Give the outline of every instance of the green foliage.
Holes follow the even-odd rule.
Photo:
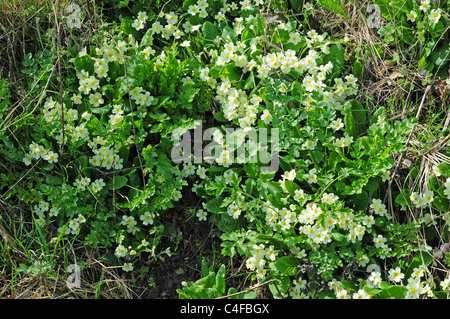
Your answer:
[[[318,0],[317,2],[322,6],[328,9],[329,10],[348,18],[348,16],[344,9],[342,7],[338,2],[331,0]]]
[[[450,34],[447,27],[449,18],[447,14],[449,7],[448,2],[444,1],[440,3],[429,1],[417,1],[413,0],[403,1],[395,1],[377,0],[373,2],[379,9],[386,22],[378,29],[378,33],[382,36],[385,43],[391,45],[397,45],[401,50],[407,54],[407,58],[418,62],[416,67],[420,70],[425,69],[439,77],[445,78],[450,67],[449,60],[449,49],[448,45],[450,38]]]
[[[227,291],[225,282],[226,270],[225,265],[221,265],[216,273],[214,270],[213,266],[208,267],[206,261],[202,260],[202,278],[194,282],[185,282],[182,289],[177,289],[180,299],[209,299],[221,297],[228,295],[236,294],[237,295],[228,297],[231,299],[252,299],[257,295],[252,291],[246,292],[241,294],[237,294],[237,290],[231,287]]]
[[[164,220],[168,213],[191,214],[192,207],[184,198],[197,202],[193,212],[200,222],[212,223],[219,230],[223,257],[245,258],[245,271],[252,282],[270,281],[269,288],[274,297],[357,298],[390,298],[431,297],[440,290],[421,278],[432,262],[426,240],[420,236],[421,229],[430,232],[426,218],[406,220],[400,211],[407,208],[435,209],[443,213],[448,212],[450,195],[450,165],[441,163],[427,193],[417,195],[405,188],[396,193],[392,207],[382,201],[395,166],[395,157],[406,151],[407,136],[416,127],[417,119],[390,121],[387,110],[364,105],[358,99],[358,79],[363,67],[358,59],[349,65],[346,56],[351,44],[305,28],[309,23],[281,16],[267,16],[264,2],[233,2],[185,0],[167,9],[157,0],[158,13],[146,7],[145,1],[108,1],[119,13],[131,5],[131,10],[109,29],[96,34],[89,46],[69,58],[61,88],[49,70],[56,57],[49,51],[25,56],[23,73],[35,79],[37,85],[29,89],[35,95],[44,79],[56,87],[38,99],[36,115],[9,122],[0,129],[0,151],[13,170],[2,164],[0,188],[7,189],[1,200],[17,199],[27,204],[40,236],[82,240],[87,245],[107,248],[108,263],[123,266],[123,271],[133,271],[135,257],[144,254],[156,260],[165,254],[171,255],[170,249],[160,251],[160,241],[174,229]],[[204,259],[201,266],[202,278],[177,290],[180,298],[215,298],[230,295],[236,298],[256,298],[254,291],[238,294],[235,288],[227,288],[225,264],[221,264],[216,272]],[[390,8],[385,1],[376,1],[388,22],[379,31],[386,43],[394,44],[400,31],[406,44],[412,45],[414,35],[397,2]],[[447,64],[448,43],[418,54],[443,69]],[[315,6],[302,1],[289,1],[292,10],[308,16]],[[316,3],[347,18],[346,13],[339,2],[322,0]],[[6,111],[10,106],[5,81],[0,79],[0,110]],[[433,43],[442,43],[444,37],[438,21],[430,33]],[[378,274],[368,273],[368,267],[380,264],[389,265]],[[26,188],[13,183],[27,176],[32,171]],[[395,24],[391,17],[400,9],[402,25]],[[37,274],[41,269],[24,266],[22,270]],[[448,229],[449,218],[442,216],[441,227]],[[274,8],[284,9],[287,4],[273,2]],[[406,5],[411,10],[415,2],[409,0]]]

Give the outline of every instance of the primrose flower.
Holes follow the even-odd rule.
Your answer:
[[[388,246],[385,244],[387,239],[380,234],[375,238],[373,240],[376,248],[385,248]]]
[[[27,166],[31,165],[32,161],[32,156],[30,155],[25,155],[23,159],[24,164]]]
[[[441,176],[441,174],[439,170],[438,165],[433,165],[432,168],[433,174],[437,177]]]
[[[92,188],[92,191],[95,193],[99,192],[105,185],[105,184],[102,178],[96,180],[91,184]]]
[[[168,23],[174,25],[178,22],[178,16],[172,11],[168,13],[165,16]]]
[[[307,11],[311,11],[314,7],[310,2],[306,2],[305,4],[304,2],[304,9]]]
[[[93,106],[97,107],[104,103],[104,101],[101,94],[97,92],[97,93],[89,95],[89,100],[90,104],[95,105]]]
[[[422,11],[427,12],[430,8],[430,0],[422,0],[420,4],[420,6],[419,6]]]
[[[438,22],[440,18],[442,13],[442,9],[438,8],[439,9],[435,9],[431,10],[430,15],[429,13],[428,19],[434,24],[438,23]]]
[[[132,263],[124,263],[124,266],[123,264],[122,270],[126,271],[127,272],[131,271],[135,268],[134,267]]]
[[[423,195],[423,197],[425,201],[427,204],[431,204],[433,202],[434,198],[434,192],[432,191],[426,191]]]
[[[77,94],[74,94],[71,98],[71,99],[74,105],[75,104],[81,104],[82,100],[80,99],[82,99],[81,95]]]
[[[372,271],[372,272],[368,278],[370,284],[375,287],[378,287],[381,282],[381,273],[376,271]]]
[[[44,159],[48,161],[50,163],[56,163],[58,160],[59,155],[58,154],[53,152],[54,151],[48,151],[46,155],[45,154]]]
[[[56,217],[58,215],[59,211],[57,207],[52,207],[49,212],[49,216],[54,217]]]
[[[157,34],[161,33],[161,32],[163,28],[163,26],[159,23],[161,22],[157,21],[153,23],[151,28],[155,34]]]
[[[206,213],[203,209],[199,209],[197,212],[196,216],[199,218],[199,221],[206,221],[207,215],[207,211]]]
[[[132,27],[138,31],[144,28],[145,24],[145,22],[139,19],[135,19],[133,23],[132,22]]]
[[[130,227],[128,226],[136,225],[136,222],[133,216],[123,215],[125,216],[122,216],[121,226],[122,225],[126,226]]]
[[[322,203],[326,203],[331,205],[333,204],[339,199],[338,196],[337,196],[332,193],[324,193],[322,196],[322,200],[321,198]]]
[[[293,181],[295,179],[296,175],[296,173],[295,169],[290,170],[292,171],[286,172],[283,174],[283,178],[287,179],[291,181]]]
[[[183,41],[180,45],[180,46],[185,47],[186,47],[186,48],[190,46],[190,41],[186,40],[187,41]]]
[[[180,200],[182,196],[181,192],[179,190],[175,190],[177,191],[174,191],[173,195],[173,199],[176,201]]]
[[[241,211],[236,204],[234,202],[228,206],[227,211],[229,215],[236,219],[240,216],[241,212]]]
[[[195,16],[199,11],[199,9],[197,5],[190,5],[188,11],[188,13],[192,15],[193,16]]]
[[[184,174],[185,172],[187,176],[195,174],[195,166],[190,162],[186,164],[185,164],[183,168]]]
[[[410,12],[406,14],[408,20],[412,22],[416,22],[415,21],[418,15],[417,14],[414,10],[411,10]]]
[[[344,124],[341,119],[341,118],[336,119],[338,120],[333,120],[330,125],[329,127],[333,129],[334,131],[338,131],[343,128],[344,128]]]
[[[354,299],[370,299],[370,298],[369,294],[362,289],[359,289],[358,292],[354,293],[352,297]]]
[[[140,19],[142,21],[146,21],[148,17],[146,13],[142,11],[140,12],[139,12],[137,16],[139,20]]]
[[[69,226],[72,230],[78,229],[79,227],[79,221],[76,219],[72,219],[71,221],[70,219]]]
[[[206,179],[207,177],[206,172],[206,168],[205,168],[201,166],[199,166],[196,171],[197,175],[202,179]]]
[[[300,34],[296,32],[291,32],[289,36],[290,38],[288,42],[291,43],[295,45],[297,45],[301,40]]]
[[[149,213],[151,212],[147,211],[142,215],[140,216],[140,220],[142,221],[144,225],[152,225],[154,222],[154,217],[155,217],[154,213]]]
[[[397,267],[389,270],[389,275],[388,279],[393,282],[398,283],[400,283],[403,278],[404,278],[404,274],[402,273],[400,268],[398,267]]]
[[[443,291],[444,289],[444,291],[448,290],[448,288],[450,284],[450,277],[446,277],[443,281],[440,282],[440,285]]]

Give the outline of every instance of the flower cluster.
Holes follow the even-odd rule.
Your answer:
[[[24,163],[28,166],[31,165],[33,159],[37,160],[42,159],[43,159],[50,163],[55,163],[58,161],[59,155],[53,151],[43,146],[36,143],[32,143],[29,147],[30,148],[30,152],[23,158]]]
[[[66,235],[72,234],[73,235],[77,235],[80,231],[81,224],[85,223],[86,219],[83,215],[79,214],[76,218],[73,218],[68,221],[68,226],[66,227],[60,227],[57,231],[63,234]]]
[[[253,279],[277,278],[282,254],[292,263],[305,261],[318,269],[318,275],[329,278],[338,267],[352,259],[362,268],[375,258],[385,259],[392,251],[390,237],[375,227],[392,218],[385,205],[364,189],[365,209],[350,208],[348,201],[357,206],[363,185],[379,177],[386,182],[389,178],[389,161],[384,153],[377,158],[379,167],[371,168],[367,180],[361,171],[367,168],[364,161],[370,152],[352,130],[352,120],[348,111],[354,106],[346,102],[357,93],[357,78],[350,74],[339,77],[340,61],[329,52],[342,49],[341,44],[313,30],[303,31],[294,23],[267,21],[268,15],[253,16],[265,1],[247,0],[219,3],[203,0],[183,4],[186,12],[170,11],[153,16],[140,11],[132,23],[133,33],[145,34],[141,42],[132,35],[102,38],[88,56],[85,48],[74,60],[77,79],[63,105],[48,97],[43,108],[44,123],[58,141],[67,143],[73,153],[88,152],[88,158],[68,184],[53,189],[93,198],[101,204],[101,196],[108,194],[104,178],[112,173],[104,170],[123,170],[129,144],[147,143],[163,130],[161,144],[147,146],[139,156],[142,171],[134,169],[122,177],[130,188],[130,193],[119,191],[124,201],[116,205],[122,210],[119,231],[114,227],[115,257],[128,259],[122,269],[130,272],[135,268],[129,259],[142,249],[154,253],[155,247],[147,249],[144,229],[151,228],[150,234],[157,233],[157,215],[183,198],[182,186],[190,184],[194,193],[206,200],[222,198],[224,214],[214,212],[217,202],[210,206],[204,203],[192,213],[201,221],[206,221],[210,212],[215,220],[232,224],[238,228],[247,223],[246,236],[255,227],[261,236],[279,236],[271,241],[249,239],[248,245],[239,245],[239,251],[246,254],[246,266],[253,274]],[[189,122],[176,108],[185,97],[178,90],[208,91],[214,106],[220,106],[217,120],[239,128],[244,132],[271,127],[283,129],[282,153],[283,171],[272,175],[258,172],[258,164],[241,167],[234,165],[232,151],[239,146],[229,142],[219,128],[212,133],[212,139],[218,146],[213,170],[202,164],[187,162],[174,166],[163,154],[170,145],[166,133],[176,130],[176,123]],[[43,200],[33,208],[39,224],[44,226],[48,219],[63,212],[68,219],[58,230],[66,234],[78,234],[83,223],[93,216],[76,209],[64,211],[57,205]],[[420,268],[408,279],[398,266],[385,273],[389,281],[395,285],[405,284],[410,298],[430,294],[431,288],[423,281]],[[365,142],[386,148],[397,142],[381,138],[394,131],[384,114],[373,118]],[[47,147],[32,143],[24,161],[27,166],[35,159],[56,163],[59,156]],[[314,295],[298,270],[286,290],[292,298],[308,298]],[[339,299],[363,299],[372,297],[361,287],[351,290],[332,280],[329,287]],[[123,71],[132,71],[135,61],[156,77],[161,75],[161,83],[151,83],[151,76],[144,79],[111,79]],[[428,191],[422,194],[412,193],[410,199],[417,207],[428,207],[434,200],[434,192]],[[436,25],[441,17],[442,11],[431,9],[429,0],[422,0],[420,8],[422,13],[430,11],[429,20]],[[264,146],[249,139],[242,146],[249,154]],[[372,272],[367,280],[377,287],[381,281],[381,272]],[[162,49],[153,45],[155,36],[160,43],[177,43]],[[178,61],[179,53],[192,56],[188,63]],[[450,177],[445,183],[444,193],[450,200]],[[180,79],[180,86],[163,87],[174,79]],[[137,134],[131,135],[131,115],[140,117],[132,123]],[[314,8],[310,3],[304,3],[303,10],[308,13]],[[411,12],[407,17],[413,22],[420,12]],[[64,116],[65,142],[61,130],[61,117]],[[262,35],[261,25],[275,36]],[[107,225],[107,217],[101,216],[98,225]],[[199,44],[203,46],[201,55],[192,48]],[[228,20],[237,10],[244,16]],[[142,172],[145,181],[142,185],[139,177]],[[330,157],[330,162],[325,163],[324,157]],[[160,93],[167,89],[167,97]]]
[[[114,167],[114,169],[119,169],[123,168],[123,159],[118,155],[119,150],[115,148],[108,145],[106,140],[99,136],[92,139],[88,144],[91,148],[94,156],[89,159],[89,161],[93,166],[98,167],[102,167],[106,169],[110,169]]]
[[[410,199],[413,205],[420,207],[430,206],[433,201],[434,197],[434,192],[432,191],[427,191],[422,194],[419,194],[415,192],[412,192],[410,196]]]
[[[246,267],[251,270],[256,272],[257,279],[263,279],[266,273],[265,266],[267,262],[274,262],[278,253],[277,252],[272,245],[266,248],[265,244],[253,245],[253,249],[251,252],[252,257],[248,258],[246,261]]]
[[[437,24],[441,18],[442,14],[442,10],[441,8],[437,8],[431,9],[431,7],[430,0],[421,0],[419,6],[420,11],[412,10],[406,14],[408,20],[412,22],[416,22],[417,17],[418,18],[419,14],[421,14],[426,18],[423,20],[427,20],[433,25]]]

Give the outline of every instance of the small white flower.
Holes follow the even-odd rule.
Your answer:
[[[187,41],[183,41],[180,45],[180,46],[185,47],[189,47],[190,45],[190,41],[186,40]]]

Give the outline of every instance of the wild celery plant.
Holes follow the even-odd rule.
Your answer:
[[[183,204],[183,196],[195,196],[200,202],[195,214],[201,222],[211,222],[221,230],[222,254],[229,257],[243,256],[252,279],[259,282],[273,280],[269,286],[274,296],[329,298],[439,297],[448,287],[448,278],[438,284],[427,274],[432,260],[427,243],[417,238],[420,221],[401,221],[393,207],[388,210],[383,198],[395,164],[395,155],[405,150],[407,135],[414,128],[415,120],[390,122],[385,108],[371,110],[357,100],[358,79],[347,71],[345,63],[345,41],[333,41],[294,20],[271,15],[264,1],[238,1],[186,0],[181,7],[155,13],[143,11],[137,5],[133,18],[124,18],[119,26],[97,35],[92,44],[72,58],[62,105],[59,93],[49,92],[43,101],[37,124],[18,140],[25,150],[21,156],[24,170],[34,168],[36,188],[31,207],[33,218],[44,234],[64,238],[81,238],[88,245],[105,247],[113,252],[125,271],[134,271],[134,257],[145,252],[154,258],[171,252],[158,244],[167,231],[161,220],[168,211]],[[179,290],[180,297],[218,297],[235,291],[225,289],[225,267],[221,266],[217,274],[205,265],[202,279]],[[303,14],[308,15],[315,8],[309,3]],[[283,6],[274,0],[272,10]]]

